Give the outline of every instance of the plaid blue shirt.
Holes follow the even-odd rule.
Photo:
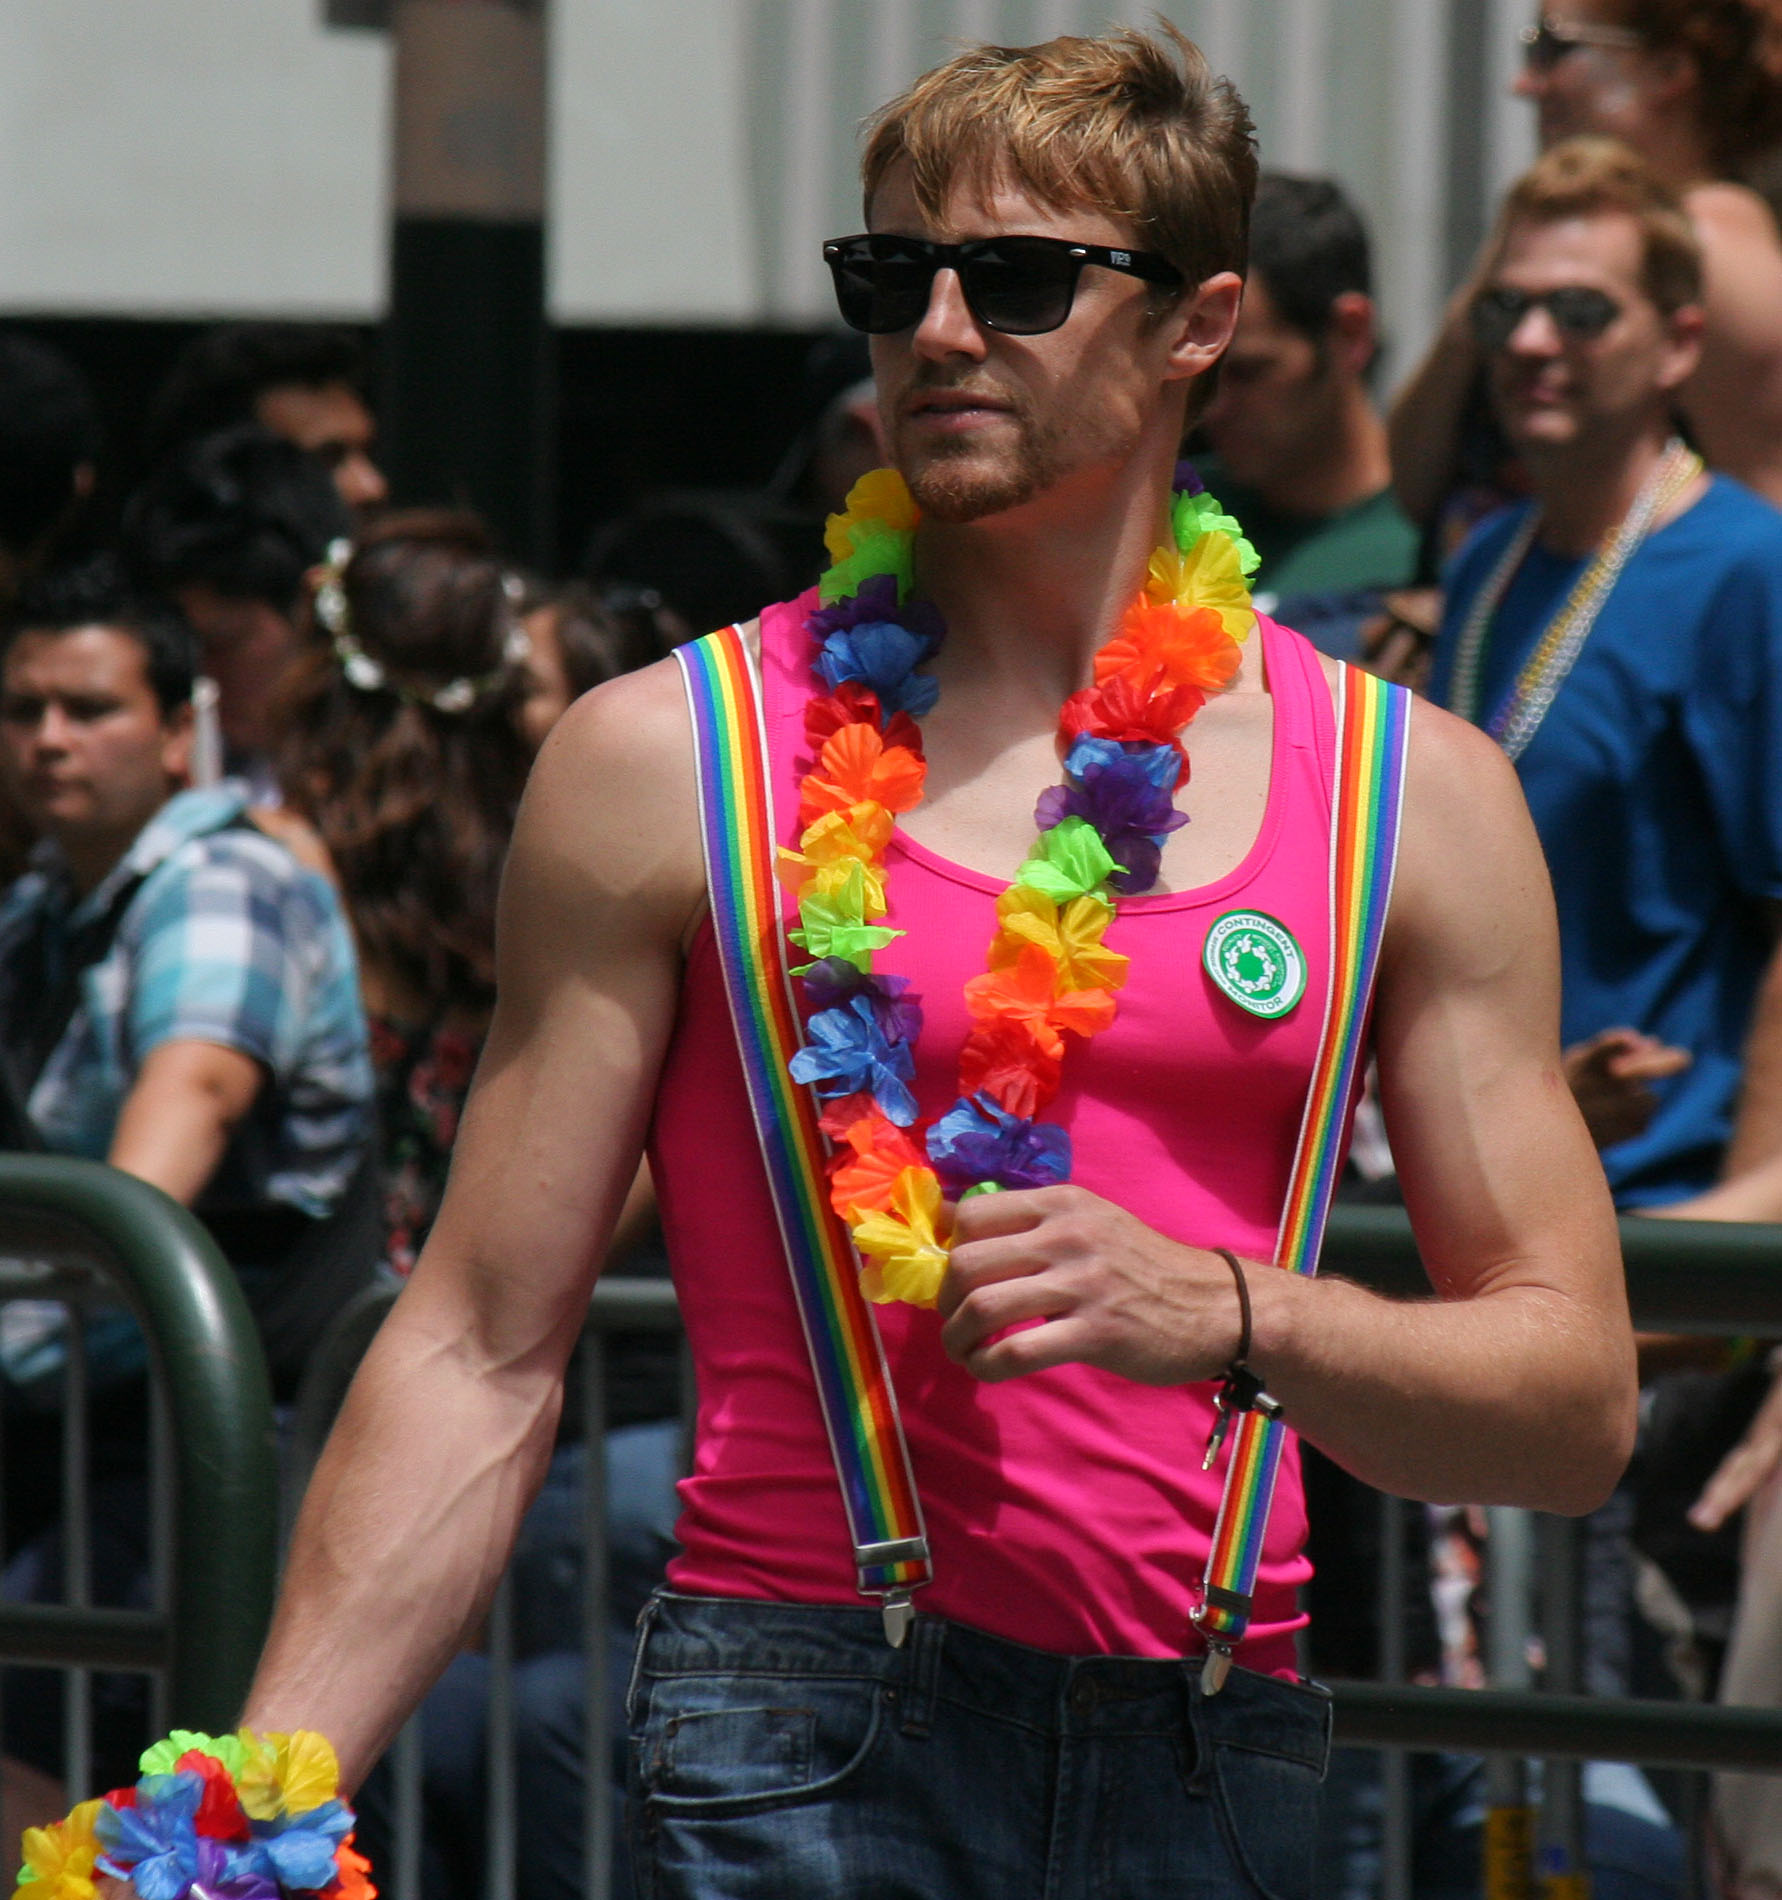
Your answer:
[[[48,932],[50,947],[104,912],[127,883],[140,879],[107,954],[82,973],[79,1004],[30,1093],[28,1115],[51,1151],[103,1159],[143,1060],[163,1043],[190,1039],[241,1051],[259,1063],[268,1078],[198,1206],[237,1209],[281,1202],[318,1217],[330,1212],[371,1138],[374,1090],[351,935],[332,887],[270,838],[238,822],[247,804],[246,786],[226,781],[170,799],[99,887],[78,900],[59,854],[50,846],[0,904],[0,969],[37,933]]]

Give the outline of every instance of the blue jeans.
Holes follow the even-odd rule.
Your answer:
[[[644,1612],[629,1698],[632,1855],[641,1900],[1101,1900],[1257,1900],[1307,1900],[1330,1723],[1325,1692],[1235,1669],[1219,1697],[1201,1695],[1198,1661],[1060,1657],[921,1615],[901,1651],[886,1645],[877,1612],[659,1594]]]

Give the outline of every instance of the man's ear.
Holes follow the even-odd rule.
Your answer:
[[[1203,375],[1221,358],[1233,338],[1242,302],[1245,282],[1237,273],[1228,271],[1215,274],[1184,295],[1165,320],[1170,336],[1165,380],[1176,381]]]
[[[1663,390],[1674,391],[1688,381],[1700,364],[1705,326],[1705,314],[1700,304],[1687,304],[1664,320],[1666,339],[1665,359],[1660,370],[1659,385]]]
[[[195,710],[192,702],[187,699],[164,717],[161,756],[162,770],[169,779],[182,787],[191,783],[192,756],[196,725]]]
[[[1324,341],[1330,360],[1347,375],[1358,379],[1365,376],[1378,351],[1377,312],[1372,298],[1359,290],[1338,294],[1330,308],[1329,322]]]

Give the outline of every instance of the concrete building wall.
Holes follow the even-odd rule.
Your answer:
[[[310,314],[373,318],[383,305],[389,60],[383,35],[325,26],[321,0],[0,0],[0,310],[43,314]],[[1104,0],[552,0],[552,307],[560,321],[635,325],[822,321],[829,309],[816,243],[860,222],[853,166],[858,124],[873,105],[963,38],[1021,41],[1102,26],[1117,11]],[[1373,221],[1397,361],[1419,347],[1497,189],[1532,149],[1524,109],[1502,97],[1526,0],[1165,0],[1160,10],[1197,38],[1251,101],[1268,165],[1338,174]]]

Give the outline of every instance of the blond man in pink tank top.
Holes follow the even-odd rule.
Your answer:
[[[1271,917],[1316,979],[1331,954],[1325,900],[1336,668],[1269,624],[1180,739],[1192,775],[1165,791],[1187,818],[1148,819],[1156,876],[1118,910],[1106,947],[1133,960],[1112,1027],[1066,1041],[1047,1120],[1074,1145],[1071,1177],[957,1200],[937,1306],[876,1309],[928,1516],[934,1577],[899,1648],[862,1605],[712,948],[688,698],[672,663],[604,685],[568,713],[541,754],[518,825],[503,902],[499,1004],[439,1219],[410,1286],[371,1350],[309,1493],[247,1721],[329,1735],[354,1786],[486,1607],[552,1445],[564,1368],[637,1163],[649,1144],[701,1383],[698,1443],[672,1583],[648,1615],[632,1685],[633,1829],[641,1891],[660,1896],[1303,1895],[1327,1726],[1325,1698],[1293,1677],[1303,1510],[1289,1457],[1258,1576],[1255,1621],[1217,1695],[1190,1614],[1218,1495],[1199,1470],[1217,1383],[1242,1356],[1298,1434],[1383,1491],[1585,1513],[1609,1495],[1632,1445],[1633,1353],[1609,1197],[1559,1065],[1552,898],[1513,771],[1479,732],[1421,704],[1411,722],[1402,839],[1373,1017],[1382,1102],[1433,1295],[1415,1302],[1272,1270],[1273,1238],[1318,1035],[1312,1008],[1265,1022],[1201,975],[1201,944],[1234,905]],[[899,689],[919,719],[927,786],[882,852],[895,954],[927,1016],[912,1058],[883,1088],[919,1132],[948,1111],[999,898],[1060,775],[1059,706],[1086,690],[1167,529],[1178,442],[1239,313],[1255,152],[1243,104],[1178,34],[965,51],[881,114],[864,159],[866,233],[830,246],[845,317],[869,331],[888,451],[918,507],[912,585],[948,638]],[[780,842],[794,843],[813,702],[807,597],[744,630],[758,676]],[[1060,1142],[1021,1123],[1037,1157]]]

